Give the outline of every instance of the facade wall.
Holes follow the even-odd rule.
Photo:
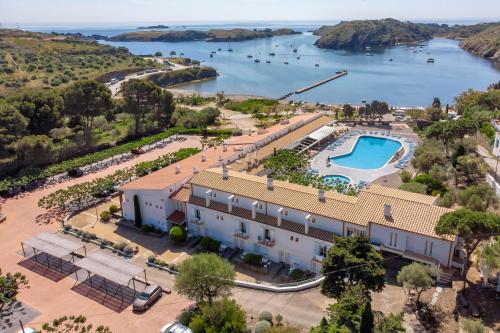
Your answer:
[[[435,238],[416,234],[376,224],[370,224],[370,239],[375,242],[383,244],[387,248],[395,250],[393,251],[403,253],[407,250],[423,256],[428,256],[438,260],[441,266],[448,267],[448,263],[450,252],[450,241],[442,240]]]

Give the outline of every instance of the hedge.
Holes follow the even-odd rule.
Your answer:
[[[139,148],[167,138],[175,134],[200,134],[213,135],[232,134],[232,130],[217,130],[189,129],[174,127],[160,133],[139,139],[123,144],[62,162],[50,165],[30,175],[18,177],[8,177],[0,181],[0,191],[6,191],[12,188],[26,186],[32,182],[42,180],[60,174],[67,172],[72,169],[78,168],[107,159],[114,156],[129,152],[133,149]]]
[[[243,258],[244,262],[251,265],[257,266],[261,265],[262,261],[262,256],[260,255],[255,254],[251,253],[247,253]]]
[[[218,252],[219,248],[221,243],[218,241],[209,237],[203,237],[200,242],[200,243],[204,250],[214,252]]]

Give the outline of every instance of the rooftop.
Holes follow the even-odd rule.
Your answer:
[[[228,170],[229,177],[223,180],[221,168],[204,170],[191,179],[190,184],[222,191],[245,197],[263,201],[290,208],[338,220],[366,226],[370,223],[376,223],[433,237],[442,238],[434,232],[435,225],[442,215],[453,210],[434,205],[436,198],[381,186],[372,186],[360,193],[358,197],[349,196],[329,191],[325,191],[325,201],[319,201],[318,190],[313,188],[274,180],[272,190],[268,189],[266,178]],[[391,205],[392,218],[388,219],[384,214],[385,205]],[[454,239],[448,236],[448,240]]]

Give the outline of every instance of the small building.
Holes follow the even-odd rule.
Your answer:
[[[500,156],[500,120],[493,120],[492,123],[495,129],[495,137],[492,149],[492,152],[493,154],[496,158]]]

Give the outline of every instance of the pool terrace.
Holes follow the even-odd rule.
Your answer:
[[[381,177],[398,172],[409,164],[416,147],[414,140],[403,134],[389,131],[373,130],[353,130],[343,135],[331,143],[323,150],[311,159],[311,171],[323,176],[334,175],[341,175],[350,178],[353,184],[363,186],[368,184]],[[366,169],[343,166],[335,163],[335,157],[345,156],[352,153],[360,137],[371,137],[391,140],[396,141],[401,145],[398,150],[384,161],[380,163],[381,167],[370,169]],[[366,158],[367,164],[374,158],[379,159],[366,152],[362,157]]]

